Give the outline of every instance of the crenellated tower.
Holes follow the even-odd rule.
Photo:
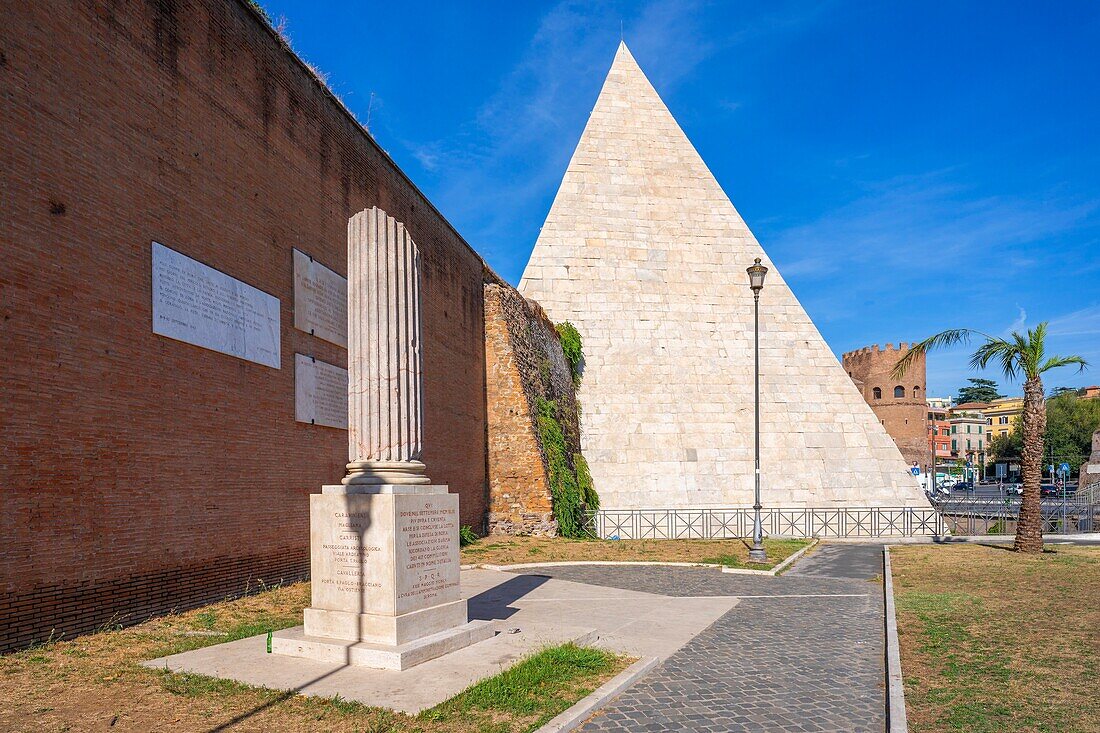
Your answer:
[[[903,378],[893,377],[894,366],[910,351],[910,344],[902,342],[896,345],[889,343],[883,349],[877,344],[842,354],[842,365],[896,444],[909,465],[915,463],[923,467],[929,460],[927,425],[926,380],[926,359],[924,355],[917,356]]]

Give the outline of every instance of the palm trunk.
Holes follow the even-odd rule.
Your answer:
[[[1024,386],[1024,408],[1022,428],[1023,444],[1022,477],[1022,497],[1014,548],[1018,552],[1040,553],[1043,549],[1040,487],[1043,456],[1043,442],[1046,425],[1045,401],[1041,377],[1035,376],[1027,379]]]

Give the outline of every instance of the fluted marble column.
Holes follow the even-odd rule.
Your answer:
[[[355,214],[348,222],[348,258],[349,458],[344,484],[429,484],[422,456],[422,353],[420,311],[420,262],[417,247],[401,223],[376,207]]]

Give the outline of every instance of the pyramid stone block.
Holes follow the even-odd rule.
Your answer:
[[[582,409],[582,444],[604,509],[733,507],[751,505],[754,481],[753,428],[753,301],[745,269],[758,256],[771,269],[760,301],[763,499],[771,507],[928,506],[899,452],[794,295],[623,44],[618,52],[524,272],[519,291],[540,303],[555,322],[572,321],[584,338],[584,375],[578,394]]]

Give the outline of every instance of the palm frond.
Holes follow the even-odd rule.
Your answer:
[[[894,365],[893,376],[896,380],[904,377],[911,367],[916,359],[934,349],[954,346],[960,344],[969,344],[972,334],[977,334],[990,338],[986,334],[970,329],[953,329],[938,333],[910,347],[909,351]]]
[[[971,369],[984,370],[991,360],[998,360],[1006,377],[1013,380],[1017,373],[1017,345],[1002,339],[989,338],[973,355],[970,360]]]
[[[1075,355],[1065,357],[1055,356],[1050,357],[1039,369],[1039,373],[1044,373],[1052,369],[1067,366],[1074,365],[1078,365],[1078,373],[1083,372],[1089,365],[1085,358]]]

